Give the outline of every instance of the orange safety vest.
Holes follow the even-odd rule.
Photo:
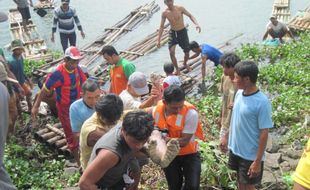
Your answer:
[[[127,88],[127,83],[128,81],[125,75],[122,64],[118,65],[120,66],[116,66],[116,65],[110,70],[111,84],[110,84],[112,88],[111,87],[112,91],[111,92],[116,94],[118,95],[124,90]]]
[[[155,112],[153,112],[153,116],[155,120],[155,124],[158,128],[163,129],[168,129],[168,136],[172,138],[179,138],[182,136],[182,132],[184,128],[185,124],[186,115],[189,109],[196,109],[193,105],[185,101],[184,104],[183,108],[180,110],[178,114],[175,114],[165,117],[165,105],[161,100],[157,105],[155,109]],[[198,145],[197,141],[193,140],[194,141],[191,140],[187,145],[181,148],[178,155],[186,155],[196,153],[198,149]],[[198,124],[196,131],[194,135],[200,139],[203,140],[205,139],[201,124],[199,119]]]

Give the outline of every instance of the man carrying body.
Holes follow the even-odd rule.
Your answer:
[[[198,190],[200,182],[201,164],[200,155],[198,151],[198,144],[195,138],[205,139],[204,138],[197,111],[195,107],[189,103],[185,101],[185,94],[181,87],[174,85],[172,85],[164,90],[164,97],[153,110],[153,117],[155,120],[155,126],[162,130],[168,130],[168,134],[165,141],[175,137],[178,141],[181,148],[178,155],[169,165],[169,166],[163,169],[169,186],[169,190],[180,190],[183,184],[183,176],[185,179],[184,189]]]
[[[17,8],[20,13],[22,17],[22,24],[24,28],[25,33],[26,32],[28,31],[27,26],[28,22],[31,17],[29,9],[29,3],[30,3],[30,6],[33,7],[33,5],[32,0],[29,0],[28,4],[28,0],[12,0],[17,4]]]
[[[276,16],[272,16],[270,17],[270,21],[267,25],[267,29],[263,37],[263,41],[264,40],[268,37],[268,33],[273,39],[278,38],[279,38],[280,42],[283,43],[283,39],[282,38],[287,34],[294,40],[295,40],[293,35],[288,27],[283,23],[277,20]]]
[[[167,18],[170,24],[171,28],[171,29],[169,33],[169,43],[168,41],[169,48],[170,58],[176,69],[176,74],[178,75],[180,74],[180,70],[178,66],[177,60],[175,56],[175,52],[176,44],[180,44],[178,45],[183,49],[184,53],[184,61],[183,63],[189,72],[191,69],[187,64],[187,62],[189,58],[189,50],[190,52],[189,44],[189,40],[186,27],[185,26],[184,21],[183,14],[189,17],[195,25],[198,32],[200,33],[201,29],[196,20],[194,16],[189,13],[184,7],[180,6],[174,5],[174,0],[164,0],[164,1],[168,8],[162,13],[160,26],[159,30],[157,46],[160,47],[162,32],[163,34],[164,25]]]
[[[82,95],[81,93],[82,98],[78,100],[71,104],[69,112],[70,116],[70,122],[72,131],[77,142],[79,141],[79,137],[81,129],[82,126],[85,121],[92,116],[95,111],[95,107],[96,103],[99,98],[101,93],[100,90],[98,83],[97,83],[93,80],[88,79],[83,83],[82,88]]]
[[[236,92],[233,108],[230,130],[225,134],[225,138],[229,138],[228,142],[229,156],[228,164],[230,168],[237,171],[238,179],[238,189],[243,190],[255,190],[255,184],[260,183],[263,173],[264,158],[264,153],[268,137],[268,129],[273,127],[272,122],[271,104],[267,97],[257,88],[256,84],[258,73],[258,68],[254,61],[241,61],[235,65],[234,69],[235,71],[234,83],[239,90]]]
[[[206,62],[208,59],[214,62],[214,66],[215,66],[219,65],[220,61],[220,56],[221,58],[222,54],[218,49],[211,46],[205,43],[206,44],[199,45],[196,41],[192,41],[190,44],[190,48],[195,54],[188,59],[192,59],[198,57],[201,53],[201,59],[202,67],[201,65],[202,73],[202,80],[204,81],[206,74]]]
[[[132,180],[124,180],[124,174],[130,175],[130,173],[133,173],[133,178],[137,183],[138,179],[139,167],[137,162],[135,156],[143,147],[149,138],[154,128],[154,121],[150,115],[142,111],[136,111],[134,112],[130,112],[125,116],[121,126],[116,126],[103,136],[100,139],[96,144],[92,152],[89,164],[80,179],[79,186],[82,190],[94,190],[98,187],[102,189],[106,188],[110,190],[115,190],[124,189],[126,186],[126,182],[132,182]],[[136,185],[134,182],[132,186]]]
[[[102,53],[103,57],[107,62],[107,63],[111,65],[109,69],[110,75],[110,83],[111,81],[109,93],[114,93],[118,95],[124,90],[126,89],[128,81],[129,76],[134,72],[135,72],[135,65],[127,60],[119,56],[118,52],[116,50],[113,46],[108,45],[108,46],[103,47],[102,51],[101,49],[101,55]]]
[[[108,95],[101,97],[97,102],[95,106],[96,111],[90,118],[86,120],[82,126],[80,134],[80,160],[82,169],[85,170],[91,154],[93,147],[100,138],[112,128],[116,125],[121,116],[123,112],[123,103],[121,99],[117,95],[113,94],[108,94]]]
[[[54,42],[54,32],[55,34],[57,27],[57,23],[60,35],[61,44],[63,48],[64,53],[68,46],[68,40],[70,44],[70,46],[76,46],[76,37],[74,21],[80,31],[82,38],[86,38],[84,33],[75,9],[69,6],[70,0],[61,0],[61,6],[55,9],[54,12],[53,24],[51,41]]]
[[[229,129],[231,118],[232,108],[234,100],[234,97],[237,90],[234,84],[233,85],[234,75],[234,67],[240,60],[240,58],[234,53],[226,53],[222,55],[220,59],[220,63],[223,67],[223,73],[224,73],[221,80],[220,92],[222,92],[222,98],[221,117],[220,142],[220,148],[223,152],[227,152],[227,140],[225,137],[225,135]]]
[[[120,98],[121,98],[124,104],[124,110],[132,110],[146,108],[152,106],[157,98],[158,97],[154,95],[150,95],[146,100],[142,102],[141,97],[141,96],[146,94],[149,93],[149,88],[148,88],[146,76],[143,73],[139,72],[134,72],[129,78],[128,82],[127,89],[122,91],[121,95],[120,93]]]
[[[34,104],[32,111],[32,119],[36,121],[36,116],[38,113],[38,109],[42,100],[47,96],[49,96],[53,89],[56,93],[56,105],[59,119],[64,130],[68,146],[68,147],[72,152],[77,162],[79,162],[78,157],[78,143],[74,138],[70,124],[69,111],[70,105],[75,101],[80,98],[81,92],[81,86],[84,82],[87,79],[78,64],[81,58],[79,50],[75,47],[69,47],[65,52],[64,63],[60,64],[53,73],[49,76],[40,92],[40,94],[37,98]]]

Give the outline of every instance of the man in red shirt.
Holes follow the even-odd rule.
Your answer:
[[[34,104],[32,111],[32,117],[34,121],[35,119],[42,99],[50,94],[54,89],[56,93],[56,105],[58,113],[58,117],[63,127],[69,149],[71,150],[78,163],[78,142],[73,138],[73,134],[71,129],[69,115],[69,109],[71,104],[75,101],[80,98],[81,90],[82,83],[86,80],[86,77],[81,69],[78,65],[79,61],[81,57],[79,50],[75,47],[71,46],[72,47],[67,48],[65,52],[64,63],[59,65],[53,73],[49,76],[40,92],[40,94]]]

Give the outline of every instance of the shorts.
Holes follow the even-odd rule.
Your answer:
[[[31,17],[29,9],[29,7],[25,7],[27,8],[18,8],[18,10],[22,16],[22,19],[25,20],[29,20]]]
[[[183,29],[178,31],[170,30],[169,34],[169,38],[168,45],[169,49],[174,46],[174,45],[179,44],[179,45],[183,50],[186,53],[190,51],[189,38],[188,39],[187,29],[185,28]]]
[[[261,165],[261,172],[259,176],[251,178],[247,175],[250,166],[253,162],[254,161],[246,160],[232,153],[232,151],[230,151],[229,154],[229,158],[228,165],[230,169],[235,170],[237,171],[238,181],[239,182],[243,184],[252,184],[250,185],[258,184],[261,182],[263,174],[264,163],[262,160]]]

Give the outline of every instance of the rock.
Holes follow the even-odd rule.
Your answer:
[[[303,146],[300,142],[299,140],[295,140],[292,144],[292,148],[295,150],[303,150]]]
[[[266,151],[270,153],[276,153],[280,148],[280,146],[278,142],[279,142],[276,138],[270,135],[269,135],[266,148]]]
[[[78,168],[78,166],[77,162],[76,162],[73,160],[66,160],[64,166],[65,167],[74,167]]]
[[[65,168],[64,171],[65,174],[72,175],[76,173],[77,172],[79,172],[79,168],[73,167],[67,167],[69,168]]]
[[[285,162],[280,163],[281,170],[284,172],[287,172],[291,170],[290,163],[287,161],[283,161]]]
[[[301,150],[299,150],[287,149],[285,153],[283,154],[293,159],[299,159],[301,156],[303,152],[302,148]]]
[[[80,188],[78,187],[68,187],[66,188],[62,189],[64,190],[80,190]]]
[[[277,169],[279,168],[279,164],[281,161],[282,154],[280,153],[273,153],[273,154],[266,152],[265,155],[266,156],[265,163],[265,167],[267,167],[273,169]]]
[[[287,156],[282,156],[282,160],[285,161],[287,161],[289,163],[291,170],[295,170],[298,164],[299,160],[300,159],[293,159]]]

